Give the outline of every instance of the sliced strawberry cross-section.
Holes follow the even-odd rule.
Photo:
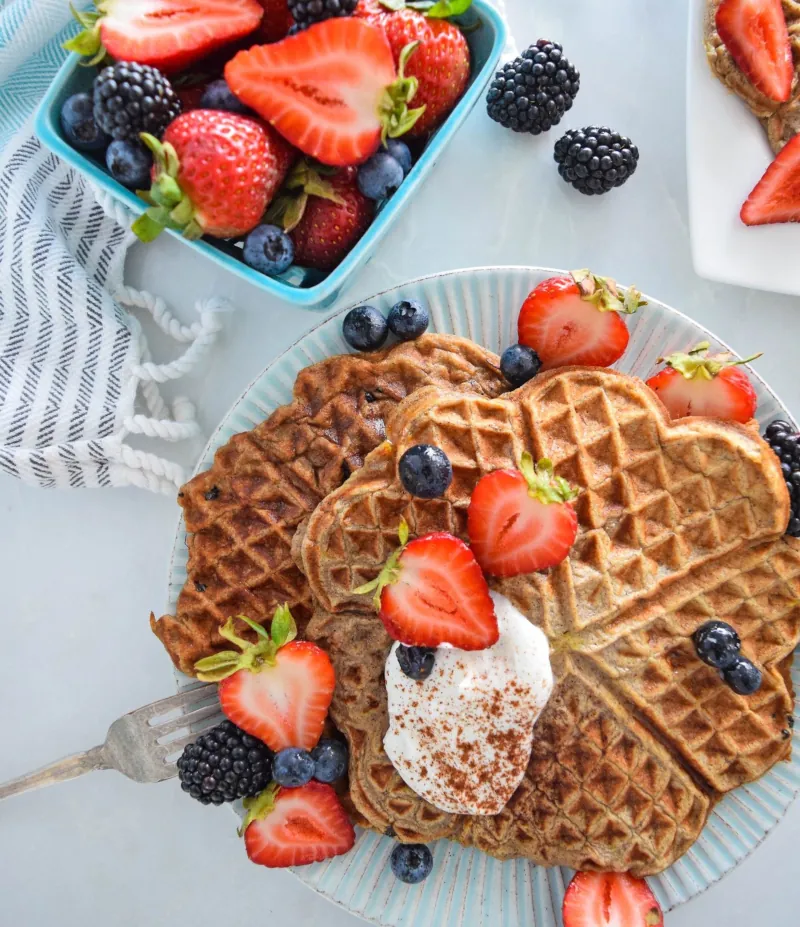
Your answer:
[[[564,927],[664,927],[663,915],[655,897],[644,879],[636,878],[626,873],[578,872],[568,886],[563,902],[562,915]]]
[[[257,642],[253,644],[236,636],[233,619],[229,619],[219,633],[242,651],[224,651],[200,660],[195,666],[198,680],[219,682],[219,697],[223,713],[238,727],[261,740],[276,752],[288,747],[312,749],[320,738],[333,695],[335,677],[330,658],[321,648],[307,641],[295,641],[296,627],[288,607],[282,606],[276,610],[269,633],[259,625],[244,616],[237,617],[257,633]]]
[[[537,466],[528,452],[522,454],[519,470],[497,470],[482,477],[473,491],[468,511],[468,530],[471,548],[482,569],[490,575],[506,577],[543,570],[556,565],[565,559],[576,538],[578,523],[576,512],[571,502],[578,494],[563,478],[554,476],[552,462],[543,459]]]
[[[717,10],[715,20],[718,33],[736,64],[755,87],[770,99],[780,102],[786,102],[790,99],[794,74],[793,59],[788,28],[781,0],[722,0]]]
[[[377,150],[382,137],[396,137],[409,130],[422,113],[423,108],[409,110],[407,105],[417,91],[417,79],[403,77],[404,63],[414,51],[413,45],[403,52],[397,72],[390,46],[381,29],[364,21],[353,18],[332,18],[276,43],[239,52],[225,67],[225,77],[234,94],[268,121],[291,143],[305,153],[328,165],[345,166],[361,163]]]
[[[757,395],[748,377],[740,367],[762,356],[757,354],[742,360],[734,360],[729,353],[708,357],[709,342],[702,342],[687,353],[676,353],[664,359],[666,367],[645,382],[657,394],[673,418],[692,416],[705,416],[744,423],[754,418],[757,404]]]
[[[569,365],[609,366],[618,360],[627,348],[630,336],[622,315],[633,313],[646,304],[636,289],[628,288],[624,295],[620,293],[614,280],[592,274],[587,270],[577,270],[568,276],[551,278],[542,282],[528,296],[522,306],[518,321],[519,342],[536,351],[542,362],[542,370]]]
[[[63,45],[67,49],[92,58],[92,64],[102,60],[107,52],[116,61],[132,61],[153,66],[167,73],[178,71],[223,45],[252,33],[261,22],[265,11],[257,0],[96,0],[96,13],[74,12],[84,30]]]
[[[800,135],[795,135],[784,147],[770,165],[742,207],[740,215],[743,222],[750,226],[800,221]]]
[[[499,637],[498,623],[486,580],[472,551],[458,538],[443,532],[432,533],[408,542],[408,525],[402,520],[399,533],[401,545],[390,557],[379,577],[355,590],[358,595],[375,591],[375,603],[384,626],[392,638],[406,645],[433,647],[446,643],[463,650],[481,650],[494,645]]]
[[[314,863],[346,853],[353,847],[355,840],[354,828],[331,786],[317,782],[311,782],[302,787],[287,789],[272,785],[258,796],[243,800],[247,815],[242,826],[248,857],[255,863],[271,868],[281,868]]]

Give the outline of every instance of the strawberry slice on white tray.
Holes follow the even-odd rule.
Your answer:
[[[800,135],[795,135],[784,147],[770,165],[742,207],[740,216],[745,225],[751,226],[800,221]]]
[[[790,38],[781,0],[722,0],[716,12],[715,23],[720,37],[739,68],[757,89],[772,100],[785,103],[790,99],[794,74],[793,59]]]
[[[276,610],[269,633],[259,625],[244,616],[229,619],[219,633],[239,647],[241,651],[224,651],[198,661],[195,666],[198,680],[219,682],[219,697],[222,710],[231,721],[247,733],[261,740],[276,752],[291,746],[311,751],[321,736],[334,691],[335,673],[329,657],[321,648],[307,641],[296,641],[296,627],[288,607],[282,606]],[[236,635],[235,620],[241,620],[257,633],[257,642],[252,644]]]

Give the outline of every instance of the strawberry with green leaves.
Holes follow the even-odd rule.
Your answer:
[[[332,786],[317,782],[311,782],[304,786],[296,788],[281,788],[274,783],[256,797],[243,800],[246,813],[240,832],[244,837],[248,856],[254,863],[271,868],[282,868],[313,863],[344,854],[353,847],[355,840],[354,829]]]
[[[267,211],[267,221],[281,226],[290,236],[294,245],[294,262],[300,266],[326,271],[335,268],[346,256],[370,226],[375,213],[375,203],[361,193],[356,184],[355,168],[335,169],[303,159],[294,166],[282,190]]]
[[[99,63],[107,54],[117,61],[133,61],[155,67],[165,73],[173,73],[206,56],[214,50],[254,32],[261,22],[265,11],[257,0],[179,0],[95,0],[96,12],[72,11],[84,31],[63,44],[66,49],[90,58],[92,64]]]
[[[664,369],[646,381],[666,407],[672,417],[703,416],[744,423],[754,419],[757,403],[757,395],[747,375],[740,367],[762,356],[757,354],[742,360],[734,360],[730,354],[708,355],[709,342],[702,342],[687,353],[678,352],[662,359],[666,365]]]
[[[472,551],[459,539],[445,532],[432,533],[409,542],[409,525],[402,519],[399,529],[400,546],[390,557],[377,578],[355,590],[356,595],[374,592],[374,602],[388,634],[394,639],[408,646],[436,647],[446,643],[463,650],[481,650],[492,646],[499,638],[498,623],[486,580]]]
[[[399,55],[397,68],[387,39],[379,28],[352,17],[337,17],[316,24],[277,43],[258,46],[239,52],[225,67],[225,77],[233,93],[279,131],[296,148],[323,163],[334,166],[356,165],[366,160],[377,150],[382,139],[398,137],[408,131],[423,114],[423,107],[408,108],[417,91],[418,80],[403,73],[415,47],[409,46]]]
[[[408,132],[410,137],[422,136],[435,129],[446,119],[463,94],[469,81],[471,61],[469,47],[462,31],[445,17],[461,14],[471,5],[471,0],[443,0],[432,5],[423,3],[407,3],[403,0],[380,0],[392,13],[380,24],[391,46],[395,61],[399,61],[404,48],[417,43],[416,51],[407,64],[405,73],[419,81],[414,105],[425,105],[425,111]]]
[[[471,548],[482,569],[491,576],[506,577],[548,569],[563,561],[568,555],[577,535],[578,521],[572,502],[579,494],[562,478],[554,475],[552,462],[545,459],[535,465],[531,454],[523,452],[518,470],[509,469],[494,471],[481,478],[474,489],[468,510],[468,531]]]
[[[153,183],[149,192],[138,193],[151,206],[131,227],[142,241],[152,241],[165,227],[178,231],[191,240],[205,234],[220,238],[241,237],[259,224],[268,205],[283,181],[294,156],[292,150],[274,130],[255,119],[224,111],[196,109],[182,114],[168,126],[161,141],[150,135],[143,135],[142,139],[154,155]]]
[[[239,651],[223,651],[198,661],[194,667],[199,680],[219,683],[219,697],[222,710],[231,721],[247,733],[261,740],[276,752],[291,746],[311,751],[321,736],[333,694],[335,681],[334,670],[328,655],[312,642],[296,640],[297,628],[288,607],[284,605],[276,609],[269,631],[244,616],[229,619],[220,631],[221,636],[238,647]],[[236,635],[235,624],[238,619],[256,633],[256,643],[251,643]]]
[[[622,316],[633,313],[647,304],[636,289],[628,288],[623,295],[613,279],[595,275],[585,269],[572,272],[569,276],[549,278],[538,285],[528,296],[522,306],[518,320],[518,342],[536,351],[542,363],[542,370],[571,365],[609,366],[617,361],[626,350],[630,335]]]

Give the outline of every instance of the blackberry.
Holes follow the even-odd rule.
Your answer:
[[[541,39],[511,62],[506,63],[495,75],[487,94],[487,110],[490,117],[505,127],[517,132],[528,132],[534,135],[547,131],[560,122],[563,116],[572,106],[580,87],[580,74],[564,55],[561,45]]]
[[[791,502],[791,511],[787,534],[794,537],[800,537],[800,434],[793,432],[791,425],[784,421],[774,421],[767,427],[764,437],[779,459]]]
[[[117,140],[137,140],[140,133],[145,132],[160,137],[164,130],[181,113],[181,102],[167,78],[154,68],[133,62],[118,62],[103,69],[94,81],[94,120],[102,130]]]
[[[591,126],[581,129],[568,131],[556,144],[554,155],[560,176],[582,194],[598,196],[620,186],[635,172],[639,158],[639,151],[629,138],[622,136],[608,128]]]
[[[271,782],[273,753],[260,741],[242,731],[230,721],[226,721],[198,737],[194,743],[187,745],[177,763],[178,773],[182,789],[201,803],[218,805],[245,797],[258,795]]]
[[[357,0],[288,0],[289,9],[299,31],[313,24],[332,18],[352,15],[357,5]]]

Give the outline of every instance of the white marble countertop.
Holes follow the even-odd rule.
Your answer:
[[[472,265],[531,264],[565,268],[587,266],[657,296],[699,320],[741,352],[765,351],[759,369],[791,408],[800,413],[796,355],[800,325],[800,300],[710,284],[693,274],[688,241],[685,166],[684,88],[687,0],[508,0],[512,30],[521,44],[545,37],[564,43],[566,53],[582,72],[582,91],[563,128],[605,122],[634,138],[641,150],[641,168],[627,186],[601,199],[583,199],[559,180],[551,156],[558,129],[539,139],[517,137],[492,124],[478,107],[433,173],[424,191],[345,296],[347,302],[423,273]],[[172,692],[171,665],[150,632],[146,617],[165,603],[168,562],[178,511],[174,500],[131,490],[41,492],[0,475],[0,559],[3,574],[0,781],[101,741],[108,725],[117,715]],[[145,788],[106,771],[0,804],[0,923],[20,927],[109,925],[143,927],[279,924],[355,927],[356,919],[320,898],[288,874],[249,865],[227,810],[202,808],[186,798],[175,781]],[[210,432],[239,392],[277,354],[322,318],[317,313],[292,309],[197,261],[180,243],[168,240],[130,254],[126,279],[170,298],[188,319],[193,298],[211,293],[230,296],[238,306],[219,349],[184,390],[198,398],[203,427]],[[728,927],[795,923],[800,895],[795,863],[800,835],[800,804],[795,804],[783,823],[735,874],[666,918],[670,927],[722,922]],[[185,449],[185,463],[191,465],[202,447]]]

